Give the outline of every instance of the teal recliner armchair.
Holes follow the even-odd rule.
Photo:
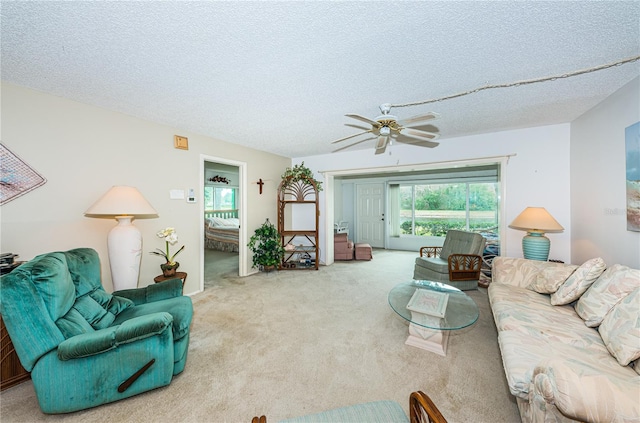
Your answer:
[[[44,413],[67,413],[115,401],[169,384],[174,376],[183,371],[186,362],[193,309],[191,298],[182,295],[182,280],[176,279],[142,288],[107,293],[101,285],[99,256],[93,249],[80,248],[64,252],[54,252],[38,256],[0,279],[0,311],[21,363],[31,375],[40,407]]]

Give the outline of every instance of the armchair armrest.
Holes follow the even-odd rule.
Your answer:
[[[534,369],[532,386],[530,393],[531,408],[534,415],[532,421],[547,421],[546,417],[556,414],[580,421],[597,421],[618,422],[635,421],[640,413],[640,386],[637,375],[632,370],[621,367],[614,372],[610,369],[592,367],[585,363],[574,362],[569,360],[550,359],[542,362]]]
[[[452,281],[468,281],[479,280],[482,263],[482,257],[478,255],[466,254],[449,254],[448,261],[449,279]]]
[[[181,296],[183,295],[183,287],[181,279],[177,278],[158,283],[153,284],[142,288],[121,290],[113,292],[113,295],[121,297],[127,298],[133,301],[135,305],[143,304]]]
[[[173,317],[168,312],[159,312],[143,316],[136,317],[126,321],[121,324],[93,332],[86,333],[69,338],[59,344],[57,352],[60,360],[64,361],[72,359],[81,358],[105,352],[115,348],[122,344],[133,342],[159,334],[172,327]]]
[[[414,423],[447,423],[447,421],[433,402],[428,395],[421,391],[411,392],[410,399],[410,422]]]
[[[420,257],[437,257],[439,256],[442,249],[442,247],[440,246],[425,246],[420,248]]]

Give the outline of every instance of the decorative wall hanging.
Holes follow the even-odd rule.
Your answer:
[[[47,180],[39,174],[25,162],[9,150],[5,145],[0,143],[0,206],[44,184]]]
[[[263,193],[263,189],[264,181],[261,179],[260,178],[258,182],[255,183],[259,185],[259,194],[262,194]]]
[[[180,136],[178,135],[174,135],[174,147],[178,149],[188,150],[188,138],[186,137]]]
[[[224,177],[217,175],[216,176],[209,178],[208,181],[212,182],[216,182],[220,183],[229,184],[229,180],[225,177]]]
[[[626,177],[627,217],[627,230],[632,231],[640,232],[640,121],[625,129],[625,135]]]

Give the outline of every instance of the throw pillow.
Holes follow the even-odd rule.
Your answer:
[[[611,310],[604,318],[598,330],[608,350],[616,359],[620,365],[625,366],[634,360],[640,358],[640,288],[637,288],[618,303]]]
[[[595,258],[589,260],[583,264],[560,286],[556,292],[551,295],[551,305],[563,305],[568,304],[578,299],[595,281],[603,272],[606,266],[602,258]]]
[[[528,287],[529,289],[542,294],[551,294],[555,292],[578,267],[577,265],[564,265],[566,266],[548,267],[541,270],[533,281]]]
[[[606,270],[580,298],[577,303],[575,309],[578,315],[584,320],[586,325],[590,327],[595,327],[599,325],[607,313],[623,298],[635,289],[640,287],[640,270],[631,268],[619,264],[615,264]]]

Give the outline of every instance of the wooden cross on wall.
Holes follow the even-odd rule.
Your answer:
[[[258,179],[260,180],[257,182],[256,182],[259,186],[259,194],[262,194],[263,192],[263,187],[264,183],[262,179]]]

